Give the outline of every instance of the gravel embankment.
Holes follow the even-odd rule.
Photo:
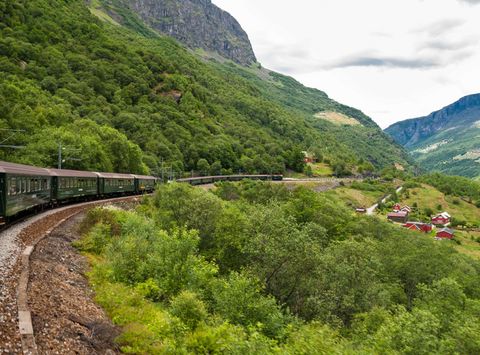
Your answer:
[[[11,226],[0,233],[0,354],[22,354],[22,346],[18,326],[17,289],[21,269],[20,256],[25,247],[44,235],[55,226],[58,222],[87,208],[108,203],[114,203],[128,200],[137,201],[138,197],[127,197],[93,202],[69,206],[47,211]]]

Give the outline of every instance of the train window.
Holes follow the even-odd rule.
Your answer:
[[[8,195],[13,195],[14,193],[15,188],[13,186],[13,178],[8,178],[7,183]]]
[[[21,191],[21,180],[22,179],[18,178],[13,179],[15,180],[15,194],[19,194]]]

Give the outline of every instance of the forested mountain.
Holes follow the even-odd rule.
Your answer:
[[[387,128],[386,132],[392,136],[397,142],[405,146],[422,166],[429,170],[436,170],[446,173],[471,177],[480,177],[480,94],[467,96],[448,106],[427,116],[408,120],[397,123]]]
[[[286,169],[303,170],[303,150],[316,152],[340,174],[352,172],[359,166],[380,168],[397,163],[408,166],[408,158],[404,150],[383,133],[369,118],[359,111],[337,103],[320,91],[306,88],[291,78],[265,70],[259,64],[243,67],[230,61],[207,59],[150,28],[133,12],[117,3],[115,12],[108,10],[108,6],[97,1],[26,0],[18,1],[7,0],[0,3],[0,123],[2,144],[25,148],[19,149],[1,148],[0,159],[45,166],[55,166],[59,144],[64,146],[65,168],[158,173],[162,164],[178,172],[196,170],[212,173],[253,172],[282,172]]]

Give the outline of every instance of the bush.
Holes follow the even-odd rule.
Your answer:
[[[111,242],[111,226],[102,223],[98,223],[92,227],[88,233],[81,240],[74,243],[74,246],[78,247],[82,251],[89,253],[93,253],[99,255],[104,251],[106,246]]]
[[[208,314],[206,308],[204,304],[198,297],[194,292],[188,291],[182,291],[181,293],[173,298],[170,305],[170,313],[175,316],[179,318],[190,330],[194,330],[200,322],[206,321]]]
[[[434,213],[434,211],[430,208],[428,207],[423,209],[423,213],[428,217],[432,216]]]
[[[259,327],[266,335],[275,337],[279,335],[285,324],[285,320],[283,315],[274,298],[269,296],[262,296],[262,288],[259,281],[248,275],[234,272],[226,279],[217,282],[216,289],[213,295],[214,301],[214,310],[226,319],[234,324],[242,325],[246,327]]]

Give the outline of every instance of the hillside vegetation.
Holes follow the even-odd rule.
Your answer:
[[[55,166],[60,142],[64,148],[64,168],[71,168],[126,172],[149,172],[159,174],[162,164],[177,172],[196,170],[206,173],[259,172],[265,173],[282,172],[286,169],[303,171],[302,150],[314,150],[339,174],[348,173],[360,166],[380,168],[397,162],[408,166],[404,151],[387,138],[370,119],[357,110],[336,103],[320,91],[306,88],[290,78],[263,70],[258,67],[244,68],[232,63],[206,62],[171,39],[158,35],[125,8],[117,7],[113,17],[103,10],[99,1],[91,1],[92,14],[84,1],[8,0],[0,3],[0,129],[0,135],[5,144],[26,147],[22,149],[1,148],[0,159],[44,166]],[[313,115],[324,110],[340,112],[359,121],[363,126],[340,127],[326,121],[318,122]],[[5,129],[19,130],[10,138],[11,132]]]
[[[457,252],[450,241],[439,242],[421,234],[398,228],[375,218],[357,217],[337,199],[300,187],[291,191],[280,185],[247,181],[239,184],[223,183],[213,193],[179,184],[164,185],[135,212],[94,210],[85,221],[86,235],[78,246],[90,256],[93,266],[90,277],[99,301],[123,331],[118,340],[125,353],[255,354],[453,354],[474,354],[479,353],[480,263]]]
[[[480,111],[480,94],[474,94],[462,98],[456,102],[442,109],[424,117],[398,122],[384,130],[389,134],[399,143],[403,145],[408,149],[419,164],[428,171],[439,171],[446,174],[466,176],[472,178],[480,177],[480,123],[479,119]]]

